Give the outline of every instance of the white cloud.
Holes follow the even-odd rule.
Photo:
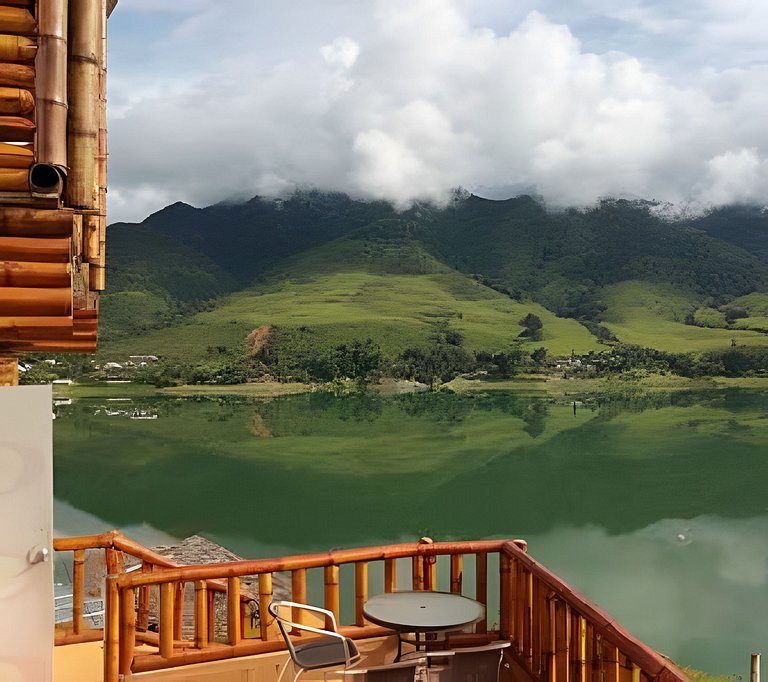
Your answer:
[[[198,1],[193,10],[152,43],[152,73],[111,63],[111,172],[110,219],[141,218],[167,198],[201,205],[225,198],[286,191],[299,184],[342,190],[359,196],[388,198],[403,206],[413,199],[441,199],[452,186],[531,186],[555,204],[592,202],[598,196],[620,193],[694,203],[765,200],[768,135],[761,122],[767,106],[765,53],[756,53],[754,28],[713,0],[698,6],[688,1],[670,8],[657,2],[608,3],[601,0],[578,0],[575,4],[595,20],[591,28],[579,25],[572,6],[550,0],[516,18],[509,31],[496,29],[505,4],[492,0],[393,0],[362,3],[334,0],[310,5],[293,0],[279,7],[237,0],[224,11],[221,3]],[[680,53],[680,63],[711,45],[705,66],[685,71],[649,55],[647,43],[668,38],[683,24],[694,27]],[[618,49],[629,28],[647,42],[640,56]],[[732,48],[738,35],[746,35],[744,52],[730,49],[724,68],[716,63],[720,42]],[[744,6],[753,22],[766,12]],[[148,13],[149,8],[134,0],[126,3]],[[167,48],[173,59],[165,66],[161,58]],[[610,49],[592,51],[586,46],[600,43]],[[281,42],[272,36],[280,28]]]

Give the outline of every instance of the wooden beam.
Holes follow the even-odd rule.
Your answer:
[[[0,355],[0,386],[15,386],[19,384],[18,357],[15,355]]]

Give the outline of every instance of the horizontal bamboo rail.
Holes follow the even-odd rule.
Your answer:
[[[9,287],[0,288],[0,316],[70,316],[72,312],[72,293],[71,288]]]
[[[43,263],[69,263],[72,245],[70,238],[22,237],[12,237],[0,236],[0,260],[13,261],[21,261]]]
[[[33,61],[36,56],[38,47],[35,39],[13,35],[0,35],[0,60],[14,62]]]
[[[9,261],[0,260],[0,287],[68,287],[71,283],[71,267],[69,263],[40,263]]]
[[[74,213],[70,210],[38,210],[26,208],[16,208],[4,207],[0,213],[0,236],[14,236],[21,237],[34,235],[38,237],[47,236],[71,237],[73,233]],[[0,134],[2,130],[2,119],[0,119]]]
[[[30,119],[19,116],[5,115],[0,115],[0,140],[7,142],[33,142],[36,130],[36,125]]]
[[[37,23],[28,8],[30,6],[26,3],[21,7],[0,7],[0,33],[4,34],[23,35],[31,35],[35,34]]]
[[[117,682],[119,674],[128,674],[283,650],[285,645],[263,618],[258,639],[242,639],[242,609],[237,607],[240,576],[259,575],[261,614],[265,614],[271,595],[272,572],[291,571],[293,599],[306,600],[306,578],[309,568],[324,571],[324,603],[334,614],[345,635],[358,639],[388,634],[390,630],[365,624],[362,608],[369,594],[369,563],[379,561],[384,563],[382,591],[394,589],[396,559],[410,560],[414,568],[413,589],[425,581],[436,588],[436,575],[428,578],[437,557],[447,557],[450,562],[450,591],[462,594],[465,557],[474,556],[476,597],[487,604],[489,583],[499,597],[499,631],[485,634],[485,624],[480,624],[477,635],[462,635],[467,642],[498,637],[512,642],[508,662],[529,679],[540,682],[599,679],[606,682],[682,682],[687,679],[672,663],[629,635],[613,619],[529,556],[524,541],[478,541],[474,542],[412,543],[366,548],[335,550],[318,554],[194,566],[168,566],[110,576],[107,607],[119,614],[105,617],[105,682]],[[228,645],[210,640],[210,603],[206,589],[212,579],[228,581]],[[133,554],[169,562],[115,532],[98,536],[54,541],[56,551],[76,551],[103,546],[129,548]],[[159,584],[161,595],[159,635],[137,632],[134,595]],[[174,597],[185,582],[195,585],[195,639],[191,642],[181,642],[173,628],[179,617],[173,606]],[[354,590],[354,625],[340,621],[339,595],[348,589]],[[340,566],[354,565],[354,585],[343,584]],[[499,567],[497,578],[489,581],[488,556],[498,555]],[[157,653],[136,653],[136,641],[157,646]]]
[[[14,116],[31,114],[34,110],[35,106],[35,100],[33,94],[27,90],[16,87],[0,87],[0,114]]]
[[[34,162],[34,154],[32,150],[21,146],[4,143],[0,143],[0,168],[19,168],[28,169]]]
[[[28,90],[34,90],[35,86],[35,69],[31,66],[23,64],[6,63],[0,62],[0,86],[22,88]]]

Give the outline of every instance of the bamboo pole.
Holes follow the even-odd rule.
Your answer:
[[[260,636],[263,641],[270,639],[269,624],[269,605],[272,600],[273,589],[272,582],[272,573],[263,573],[258,576],[259,588],[259,604],[260,626]]]
[[[761,653],[751,653],[750,672],[750,682],[760,682],[760,663]]]
[[[100,71],[99,57],[100,53],[102,3],[89,0],[69,0],[68,62],[68,76],[67,97],[69,105],[68,130],[68,204],[76,208],[87,209],[97,208],[98,194],[96,167],[96,158],[98,154]]]
[[[2,6],[0,9],[0,33],[4,34],[25,35],[33,35],[36,30],[36,21],[28,9],[19,7],[12,7]]]
[[[0,143],[0,168],[19,168],[28,169],[34,162],[34,154],[31,149],[16,144]]]
[[[28,90],[15,87],[0,87],[0,115],[20,116],[24,116],[32,114],[35,108],[35,101],[33,95]]]
[[[363,627],[366,623],[363,611],[365,603],[368,601],[368,562],[355,562],[355,624]]]
[[[138,603],[137,622],[136,629],[140,632],[146,632],[149,624],[150,586],[140,586],[138,589]],[[141,572],[146,573],[151,572],[153,566],[146,562],[142,561]]]
[[[37,41],[31,38],[13,35],[0,35],[0,61],[16,62],[33,61],[37,53],[38,48]]]
[[[29,172],[27,169],[9,168],[0,168],[0,191],[15,192],[29,192]]]
[[[111,574],[106,576],[106,587],[104,625],[104,652],[103,656],[104,668],[104,682],[118,682],[120,647],[120,596],[117,584],[117,574]]]
[[[228,643],[233,646],[239,643],[241,639],[240,616],[240,579],[237,577],[231,577],[227,579],[227,623]]]
[[[0,62],[0,86],[20,88],[31,91],[35,89],[35,69],[29,65]]]
[[[579,682],[587,682],[588,677],[587,666],[587,624],[586,619],[580,615],[578,616],[577,647],[578,675]]]
[[[39,49],[35,65],[36,72],[37,118],[38,131],[36,147],[38,162],[50,164],[66,169],[67,165],[67,39],[68,28],[66,0],[48,0],[39,4],[38,21]]]
[[[41,237],[45,236],[56,237],[71,237],[73,234],[75,215],[71,210],[42,210],[27,208],[21,208],[3,207],[0,211],[0,236],[31,237]],[[2,129],[0,125],[0,138],[2,135]]]
[[[36,126],[31,120],[20,116],[6,115],[0,115],[0,139],[6,142],[19,142],[30,143],[34,141]]]
[[[52,341],[48,340],[8,340],[4,339],[0,340],[0,352],[11,353],[63,353],[67,352],[78,353],[94,353],[96,349],[96,338],[88,340],[78,339],[70,340],[64,339]]]
[[[93,215],[86,215],[82,217],[83,225],[83,249],[84,259],[93,264],[98,265],[100,260],[99,216]]]
[[[450,556],[450,592],[457,594],[462,594],[463,567],[463,555],[456,554]]]
[[[338,624],[340,611],[339,592],[339,567],[335,565],[324,567],[324,605],[325,609],[331,611]],[[326,622],[326,628],[331,628],[331,623]]]
[[[7,355],[0,353],[0,386],[17,386],[19,382],[18,363],[18,357],[15,355]]]
[[[73,551],[73,595],[72,600],[73,608],[73,634],[78,635],[82,632],[83,619],[84,597],[84,572],[85,550],[82,549]]]
[[[306,569],[296,569],[291,573],[292,593],[292,601],[303,604],[307,603]],[[305,609],[295,608],[292,609],[292,620],[300,624],[304,624],[307,615]]]
[[[556,654],[557,676],[559,682],[570,682],[570,666],[569,664],[571,655],[570,648],[571,637],[570,620],[570,607],[566,604],[558,600],[556,603],[555,616],[557,620],[556,625],[556,635],[555,644]]]
[[[24,261],[42,263],[68,263],[70,259],[71,239],[67,238],[29,237],[0,236],[0,260],[9,261]]]
[[[417,554],[412,557],[412,589],[417,591],[424,590],[424,566],[423,557]]]
[[[487,553],[483,552],[475,554],[476,568],[476,582],[475,599],[487,607],[487,572],[488,568]],[[475,633],[483,633],[487,632],[487,613],[486,616],[476,624]]]
[[[507,555],[502,553],[499,558],[499,576],[500,592],[499,596],[500,618],[500,638],[505,639],[510,639],[510,624],[511,620],[510,616],[511,596],[510,582],[511,568],[511,558]]]
[[[71,289],[67,288],[0,287],[0,316],[69,316],[72,312],[72,302]]]
[[[177,582],[176,587],[174,605],[174,640],[182,640],[183,613],[184,607],[184,598],[185,582]]]
[[[174,626],[173,622],[174,614],[174,596],[175,590],[173,582],[165,582],[160,584],[159,633],[159,652],[161,657],[168,658],[173,655],[173,642]]]
[[[205,581],[194,581],[195,597],[195,647],[201,649],[207,647],[209,642],[208,623],[208,602],[207,585]]]
[[[120,595],[120,630],[119,653],[119,673],[122,675],[130,675],[133,661],[136,641],[136,623],[135,600],[135,590],[132,588],[125,588]]]
[[[0,287],[65,287],[71,285],[71,266],[67,263],[39,263],[8,261],[0,261]]]
[[[384,591],[388,593],[396,591],[397,586],[396,563],[396,559],[392,558],[387,558],[384,563]]]

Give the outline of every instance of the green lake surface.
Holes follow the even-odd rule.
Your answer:
[[[167,543],[199,532],[248,559],[413,540],[425,534],[437,540],[525,537],[530,554],[601,606],[634,635],[680,663],[714,674],[748,674],[750,653],[768,648],[768,392],[726,390],[568,403],[505,393],[475,395],[415,394],[393,398],[365,395],[340,397],[317,393],[263,400],[226,396],[187,398],[149,396],[81,398],[56,406],[54,459],[57,533],[69,535],[118,529],[145,543]]]

